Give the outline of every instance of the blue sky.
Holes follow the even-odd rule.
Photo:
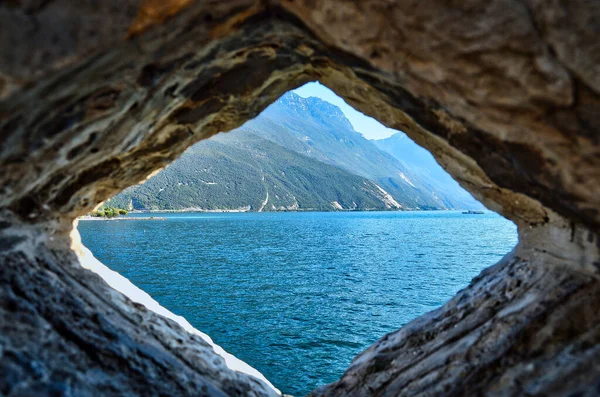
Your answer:
[[[397,131],[386,127],[374,119],[365,115],[354,109],[327,87],[317,82],[312,82],[292,91],[298,95],[306,98],[311,96],[318,97],[339,107],[353,125],[355,130],[361,133],[368,139],[382,139],[394,135]]]

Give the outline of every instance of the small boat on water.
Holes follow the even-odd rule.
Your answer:
[[[484,214],[484,211],[479,211],[471,210],[467,210],[469,211],[464,211],[461,213],[466,214]]]

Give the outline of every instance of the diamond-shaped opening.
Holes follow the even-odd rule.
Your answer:
[[[507,253],[517,242],[516,228],[511,222],[486,209],[452,179],[426,151],[401,132],[389,129],[352,108],[319,83],[311,83],[285,95],[240,129],[200,142],[189,149],[181,158],[142,185],[129,188],[103,205],[137,211],[128,213],[127,218],[167,218],[131,221],[79,222],[83,242],[98,259],[133,282],[169,310],[186,318],[194,327],[210,335],[223,348],[258,369],[283,392],[303,396],[316,387],[338,379],[356,355],[385,334],[442,305],[477,274]],[[467,210],[483,211],[483,214],[463,214]],[[170,210],[159,214],[143,212],[150,210]]]

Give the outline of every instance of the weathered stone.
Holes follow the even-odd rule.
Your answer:
[[[597,394],[600,386],[599,315],[593,306],[600,294],[600,82],[598,78],[600,6],[585,0],[360,1],[228,1],[154,0],[96,4],[55,0],[47,2],[8,2],[1,5],[0,104],[0,281],[3,285],[0,316],[0,394],[89,394],[266,395],[277,393],[264,382],[226,367],[211,346],[172,322],[123,297],[79,265],[69,245],[73,220],[126,187],[139,182],[178,157],[189,146],[220,131],[233,129],[257,114],[286,91],[311,80],[320,80],[358,109],[393,128],[401,129],[430,152],[461,184],[489,207],[518,223],[520,241],[513,253],[478,277],[446,305],[387,336],[361,354],[338,382],[315,391],[313,395],[537,395]]]

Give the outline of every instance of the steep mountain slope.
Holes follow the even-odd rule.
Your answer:
[[[455,200],[428,180],[422,180],[404,164],[392,155],[382,150],[355,130],[339,108],[319,98],[314,97],[304,98],[290,92],[284,95],[255,119],[246,123],[244,127],[258,135],[304,155],[336,166],[376,182],[407,208],[414,209],[435,209],[462,208],[459,200]]]
[[[400,132],[388,138],[371,141],[381,149],[389,153],[406,165],[418,179],[433,186],[439,190],[444,192],[445,196],[450,198],[457,208],[472,209],[484,209],[483,205],[476,200],[465,190],[440,166],[429,152],[415,143],[405,133]]]
[[[304,156],[261,138],[242,128],[234,132],[219,135],[197,144],[184,153],[182,157],[142,185],[131,187],[110,200],[106,205],[141,210],[238,210],[243,211],[367,209],[374,210],[397,209],[401,206],[378,185],[364,178]]]
[[[284,210],[401,209],[479,208],[477,203],[448,176],[428,153],[410,141],[402,144],[403,154],[399,155],[389,148],[387,142],[369,141],[356,131],[339,108],[318,98],[303,98],[293,93],[287,93],[255,119],[236,130],[199,143],[188,150],[182,157],[143,185],[129,188],[111,200],[107,205],[134,209],[199,210],[242,210],[261,211]]]

